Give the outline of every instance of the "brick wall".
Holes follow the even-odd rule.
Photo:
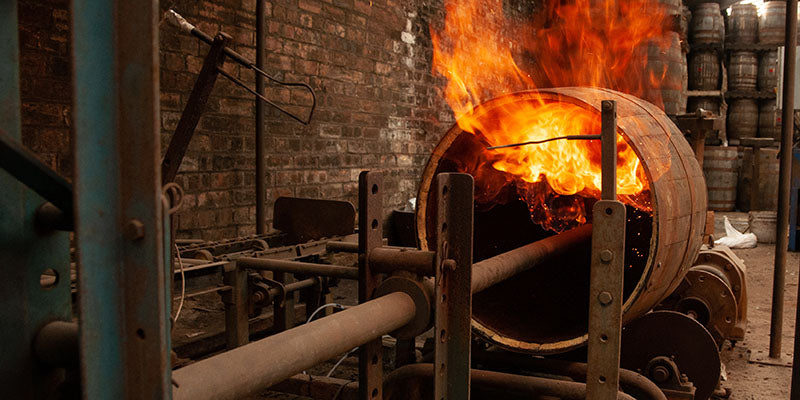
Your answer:
[[[442,97],[443,80],[430,76],[431,48],[427,20],[441,14],[441,4],[431,5],[423,1],[301,0],[267,2],[266,70],[282,80],[305,82],[315,88],[319,102],[312,124],[306,127],[267,107],[267,200],[270,211],[275,198],[283,195],[348,200],[356,204],[358,172],[367,168],[386,172],[386,209],[401,207],[408,198],[415,197],[420,171],[437,140],[452,123],[452,116]],[[254,102],[247,92],[222,79],[217,83],[177,180],[188,192],[185,208],[178,216],[178,235],[213,239],[254,233],[255,218],[254,171]],[[178,120],[208,47],[165,23],[161,27],[161,54],[162,126],[166,143]],[[255,0],[204,2],[189,0],[162,4],[163,11],[171,7],[211,35],[220,28],[234,38],[236,51],[255,60]],[[278,103],[305,114],[309,98],[302,92],[269,85],[268,95]],[[229,72],[253,85],[253,72],[239,66],[228,65]]]
[[[281,195],[356,201],[358,172],[365,169],[385,171],[386,209],[401,207],[408,198],[415,196],[419,174],[437,140],[454,122],[442,95],[443,79],[431,77],[429,21],[442,18],[442,1],[414,0],[277,0],[267,2],[267,71],[282,80],[308,82],[316,91],[319,105],[309,126],[303,126],[267,106],[267,203],[270,221],[273,201]],[[188,193],[177,220],[179,237],[215,239],[255,233],[254,101],[251,95],[220,76],[176,179]],[[34,0],[20,3],[24,143],[65,176],[71,176],[69,4],[68,0]],[[162,147],[166,149],[209,47],[161,20],[160,26]],[[221,29],[232,36],[235,50],[255,61],[255,0],[176,0],[160,2],[162,11],[172,8],[211,35]],[[298,112],[306,112],[307,94],[277,86],[268,86],[268,98]],[[226,70],[253,86],[253,72],[228,62]]]
[[[38,154],[44,162],[67,178],[72,178],[71,121],[71,98],[72,94],[70,56],[70,33],[69,0],[33,0],[18,2],[20,53],[20,86],[22,106],[22,134],[23,144]]]

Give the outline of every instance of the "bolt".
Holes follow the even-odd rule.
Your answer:
[[[600,252],[600,257],[601,261],[605,263],[609,263],[613,260],[614,256],[613,252],[609,250],[605,249]]]
[[[144,236],[144,224],[140,220],[136,219],[131,219],[125,226],[123,232],[124,235],[128,240],[135,241],[141,240]]]
[[[652,373],[652,377],[656,382],[661,383],[665,382],[670,377],[670,373],[668,369],[664,366],[657,366],[653,369]]]
[[[608,111],[612,109],[612,103],[609,101],[603,101],[602,104],[603,111],[604,110]]]
[[[608,305],[612,302],[613,298],[613,297],[609,292],[605,291],[604,291],[598,294],[598,300],[603,306]]]
[[[442,262],[442,270],[445,271],[454,271],[457,267],[455,260],[451,259],[447,259]]]

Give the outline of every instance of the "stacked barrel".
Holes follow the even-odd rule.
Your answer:
[[[668,47],[663,48],[663,44],[652,44],[648,46],[647,51],[648,68],[651,76],[661,76],[660,85],[656,88],[651,88],[645,91],[641,97],[655,104],[660,104],[665,112],[670,115],[682,114],[686,111],[687,91],[686,34],[682,28],[688,26],[688,22],[684,23],[674,24],[673,29],[667,33]],[[664,8],[670,18],[679,21],[682,17],[682,0],[658,0]]]
[[[717,115],[725,112],[725,105],[722,97],[722,93],[725,81],[720,57],[722,53],[723,44],[725,36],[724,20],[718,3],[696,3],[690,11],[691,15],[689,26],[689,40],[691,50],[688,57],[688,88],[687,113],[693,113],[700,109],[710,111]],[[717,144],[720,138],[708,138],[708,144]]]

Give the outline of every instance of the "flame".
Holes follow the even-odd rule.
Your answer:
[[[504,94],[544,87],[577,86],[605,87],[644,97],[660,106],[661,98],[652,98],[666,75],[666,64],[659,69],[648,64],[648,45],[663,49],[670,45],[666,28],[667,10],[653,0],[549,0],[526,21],[512,21],[505,14],[502,0],[448,0],[446,4],[446,16],[441,30],[430,28],[434,50],[433,71],[447,78],[446,99],[456,115],[459,127],[480,137],[490,146],[531,141],[570,135],[600,134],[600,113],[574,104],[534,97],[532,101],[509,102],[503,105],[502,119],[486,118],[475,110],[479,104]],[[465,171],[476,177],[476,201],[492,204],[505,186],[514,185],[519,198],[527,202],[533,220],[552,230],[560,231],[586,222],[586,199],[599,199],[601,183],[600,142],[596,140],[557,140],[541,144],[491,150],[482,149]],[[643,210],[650,211],[648,183],[639,158],[620,134],[618,138],[617,190],[621,200]]]

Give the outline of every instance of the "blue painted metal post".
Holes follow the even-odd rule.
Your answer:
[[[7,399],[38,398],[49,397],[59,379],[58,371],[36,361],[32,353],[32,341],[39,329],[51,320],[71,320],[70,293],[69,248],[68,234],[61,232],[38,232],[33,225],[36,209],[46,201],[27,188],[0,168],[0,263],[0,337],[3,342],[0,359],[0,398]],[[0,93],[0,129],[18,141],[21,137],[17,1],[0,1]],[[41,276],[49,268],[53,273],[48,280],[41,281]]]
[[[167,308],[163,209],[161,199],[159,133],[159,83],[157,24],[157,3],[153,1],[74,0],[73,4],[75,158],[76,228],[80,273],[80,339],[84,398],[99,399],[170,398],[169,331]]]

